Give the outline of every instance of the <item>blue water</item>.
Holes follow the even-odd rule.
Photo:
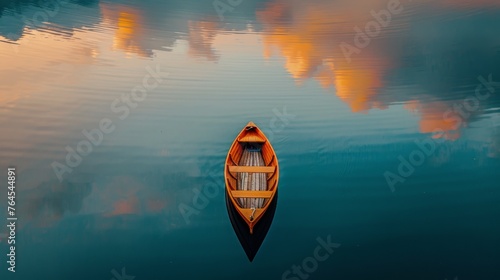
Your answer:
[[[233,279],[500,279],[500,83],[500,5],[497,0],[403,1],[259,1],[71,1],[43,2],[25,1],[0,1],[0,180],[0,270],[1,279]],[[223,164],[232,141],[248,121],[254,121],[269,137],[280,163],[279,200],[273,224],[253,263],[249,262],[231,226],[224,201]],[[16,167],[15,273],[8,271],[9,237],[7,167]]]

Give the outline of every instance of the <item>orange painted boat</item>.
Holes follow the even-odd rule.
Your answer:
[[[268,231],[274,216],[277,200],[277,192],[279,176],[279,169],[278,160],[274,150],[266,136],[253,122],[249,122],[237,136],[228,152],[224,168],[226,188],[226,204],[231,222],[236,233],[250,260],[252,261]]]

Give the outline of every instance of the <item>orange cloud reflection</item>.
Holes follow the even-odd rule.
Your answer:
[[[127,200],[122,200],[115,202],[113,211],[109,214],[109,216],[113,216],[131,214],[138,212],[138,208],[139,204],[138,198],[136,196],[132,196]]]
[[[436,101],[424,104],[416,100],[412,100],[405,104],[405,108],[421,116],[420,125],[420,133],[433,133],[436,131],[443,131],[443,134],[435,134],[433,137],[435,138],[442,137],[449,140],[454,140],[458,139],[460,135],[458,130],[459,126],[457,123],[449,120],[444,116],[444,112],[450,109],[450,105],[444,102]]]
[[[339,17],[338,9],[334,9],[334,3],[320,2],[315,6],[310,6],[306,8],[300,4],[298,8],[287,2],[277,2],[270,5],[265,9],[258,12],[258,18],[264,25],[263,41],[264,45],[264,56],[269,57],[276,48],[286,60],[285,68],[298,83],[311,78],[317,80],[324,88],[335,87],[337,96],[349,105],[353,112],[362,112],[374,108],[383,109],[387,107],[375,99],[378,89],[383,86],[382,75],[389,67],[390,63],[377,53],[371,50],[365,49],[358,59],[353,59],[350,64],[344,59],[343,55],[337,47],[340,41],[336,40],[335,36],[348,32],[355,23],[344,21]],[[334,18],[338,18],[339,23],[333,24]],[[297,9],[302,9],[302,13],[295,13]],[[349,19],[360,18],[358,14]],[[352,13],[353,8],[346,11]],[[297,15],[296,19],[290,15]],[[343,15],[344,19],[348,15]],[[371,62],[367,66],[367,61]]]
[[[306,2],[300,1],[286,1],[276,0],[257,13],[257,18],[263,25],[264,57],[269,58],[274,52],[286,59],[284,67],[297,82],[301,83],[307,79],[315,79],[325,88],[335,87],[335,94],[355,112],[365,112],[373,108],[384,109],[388,107],[389,102],[381,98],[380,91],[384,86],[384,76],[396,67],[401,60],[397,55],[387,51],[387,44],[399,44],[397,40],[391,41],[391,36],[386,30],[382,30],[379,36],[371,41],[369,47],[361,48],[359,53],[352,55],[349,63],[339,45],[343,42],[351,43],[356,35],[354,27],[363,26],[372,19],[367,11],[373,9],[377,11],[384,8],[388,1],[363,1],[367,9],[360,9],[347,1],[334,1],[314,0]],[[436,102],[424,103],[418,100],[408,101],[405,108],[420,115],[420,132],[431,133],[438,129],[445,132],[441,137],[452,140],[459,138],[458,125],[443,116],[454,105],[449,102]],[[434,2],[427,0],[413,1],[413,5],[431,5],[438,9],[447,9],[451,6],[458,9],[462,8],[500,6],[499,1],[485,0],[474,2],[467,0]],[[404,20],[393,15],[391,26],[396,27]],[[396,101],[400,96],[390,96]]]
[[[211,61],[215,61],[219,58],[212,46],[214,40],[216,36],[220,31],[217,27],[218,24],[214,21],[191,21],[188,23],[189,27],[189,35],[188,39],[189,45],[189,55],[200,57],[204,57]]]
[[[113,39],[113,49],[122,51],[128,54],[135,54],[144,57],[151,56],[152,52],[143,47],[142,44],[145,40],[145,33],[143,17],[140,11],[131,7],[105,4],[100,4],[101,10],[103,16],[103,20],[112,26],[116,26],[116,30]]]

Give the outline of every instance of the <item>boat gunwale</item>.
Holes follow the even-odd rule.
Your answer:
[[[254,227],[264,215],[268,208],[271,203],[276,195],[278,185],[279,177],[279,164],[277,156],[275,151],[269,140],[256,124],[249,122],[240,132],[236,137],[232,143],[227,154],[225,162],[224,172],[226,192],[232,203],[239,214],[245,221],[249,227],[251,234]],[[237,190],[237,186],[232,186],[229,179],[228,175],[232,175],[229,170],[229,165],[230,161],[234,164],[235,162],[232,156],[232,152],[235,145],[239,145],[243,142],[239,142],[239,141],[245,133],[254,128],[258,135],[264,139],[263,145],[268,145],[273,156],[269,166],[275,166],[275,171],[266,179],[269,179],[276,176],[276,180],[272,186],[268,187],[268,191],[272,191],[272,193],[264,207],[260,208],[259,215],[254,219],[250,221],[243,212],[249,209],[240,207],[235,198],[232,195],[230,191]]]

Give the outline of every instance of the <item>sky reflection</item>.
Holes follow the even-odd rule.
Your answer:
[[[384,28],[377,37],[348,60],[339,46],[344,42],[352,43],[356,35],[355,26],[363,26],[371,19],[370,10],[378,11],[387,8],[387,1],[364,1],[365,11],[348,1],[314,1],[268,1],[252,7],[241,17],[226,23],[220,22],[213,12],[200,7],[191,7],[195,13],[182,13],[183,9],[168,1],[161,5],[171,8],[167,14],[160,13],[151,6],[133,2],[126,5],[107,1],[77,1],[61,7],[57,13],[49,14],[48,21],[37,24],[22,18],[31,19],[41,8],[29,1],[1,6],[0,22],[0,59],[0,110],[6,115],[16,108],[29,108],[35,104],[43,117],[55,122],[53,127],[45,128],[40,123],[38,133],[17,128],[16,135],[4,136],[7,141],[18,143],[18,149],[11,156],[22,156],[26,149],[36,150],[38,145],[56,137],[64,139],[65,129],[85,121],[70,115],[76,111],[83,116],[94,102],[109,104],[106,89],[122,83],[126,83],[140,71],[146,62],[157,63],[175,59],[177,70],[184,74],[197,70],[208,78],[211,73],[209,64],[218,65],[224,57],[236,58],[234,64],[227,64],[235,71],[240,67],[246,67],[248,61],[262,59],[285,70],[299,88],[311,80],[333,94],[354,113],[368,114],[374,110],[390,110],[392,106],[399,106],[419,118],[419,133],[430,134],[441,129],[443,133],[432,136],[452,140],[460,139],[462,129],[489,118],[496,124],[500,103],[497,89],[465,115],[456,111],[457,106],[464,106],[464,100],[475,94],[481,76],[487,79],[491,73],[493,81],[500,80],[500,42],[495,34],[500,25],[495,19],[500,12],[498,1],[415,1],[403,4],[403,13],[392,17],[390,25]],[[125,185],[134,187],[123,191],[124,196],[99,213],[104,217],[142,213],[158,213],[175,204],[168,198],[158,198],[156,192],[138,197],[144,186],[132,178],[119,177],[108,183],[113,186]],[[37,225],[49,225],[69,211],[78,212],[80,208],[66,210],[63,202],[35,194],[28,212]],[[72,193],[69,182],[62,185],[44,183],[35,189],[55,188],[54,197],[74,196],[68,206],[80,205],[72,200],[84,198],[88,194]],[[487,132],[491,157],[499,157],[499,133],[483,126]],[[420,21],[424,13],[436,28],[431,31]],[[21,122],[29,123],[34,117],[27,116]],[[200,78],[186,74],[183,79]],[[114,186],[111,191],[102,191],[101,195],[116,191]],[[20,139],[37,139],[28,143]],[[457,30],[457,26],[469,28]]]
[[[499,68],[492,65],[492,61],[499,62],[497,37],[488,36],[489,30],[472,28],[459,34],[450,25],[436,28],[443,40],[436,41],[431,54],[421,53],[420,47],[428,44],[428,38],[422,36],[418,24],[420,15],[424,13],[449,14],[449,22],[461,26],[463,21],[472,25],[474,21],[461,18],[461,8],[470,8],[468,1],[451,1],[445,2],[414,1],[410,5],[402,1],[401,8],[406,17],[393,14],[388,26],[369,42],[369,45],[350,54],[343,51],[340,44],[348,42],[353,47],[356,36],[355,27],[363,27],[371,20],[369,11],[380,11],[388,1],[367,1],[365,10],[356,8],[346,2],[316,1],[303,2],[299,1],[273,1],[264,9],[257,12],[257,17],[263,25],[264,55],[268,58],[274,49],[287,60],[284,67],[299,84],[308,79],[315,79],[325,88],[333,87],[336,95],[350,107],[353,112],[365,112],[372,109],[387,109],[391,104],[406,103],[405,108],[421,116],[420,131],[424,133],[431,133],[436,130],[444,130],[443,138],[453,140],[458,138],[460,127],[444,116],[447,111],[454,108],[455,104],[473,94],[477,84],[479,75],[499,74]],[[467,52],[476,63],[481,65],[481,72],[474,73],[471,69],[462,69],[469,77],[455,71],[454,66],[467,67],[463,62],[464,57],[458,54],[455,46],[444,37],[448,35],[461,36],[455,40],[466,41],[471,40],[482,45],[464,45],[461,53]],[[462,118],[463,123],[467,123],[490,107],[498,103],[498,95],[494,92],[495,97],[483,102],[466,118]],[[495,1],[474,2],[474,7],[495,8],[499,6]],[[475,18],[486,18],[486,22],[499,24],[488,15],[478,14]],[[405,74],[405,84],[396,81],[395,77],[402,78],[398,72]],[[422,71],[435,74],[424,79],[420,79]],[[409,56],[417,62],[413,65],[404,64]],[[388,93],[388,88],[395,87],[395,82],[399,84],[399,88]],[[469,88],[457,93],[458,87]],[[485,40],[478,42],[475,38],[479,36]],[[450,5],[457,10],[447,11]],[[412,49],[408,49],[407,45],[412,45]]]

